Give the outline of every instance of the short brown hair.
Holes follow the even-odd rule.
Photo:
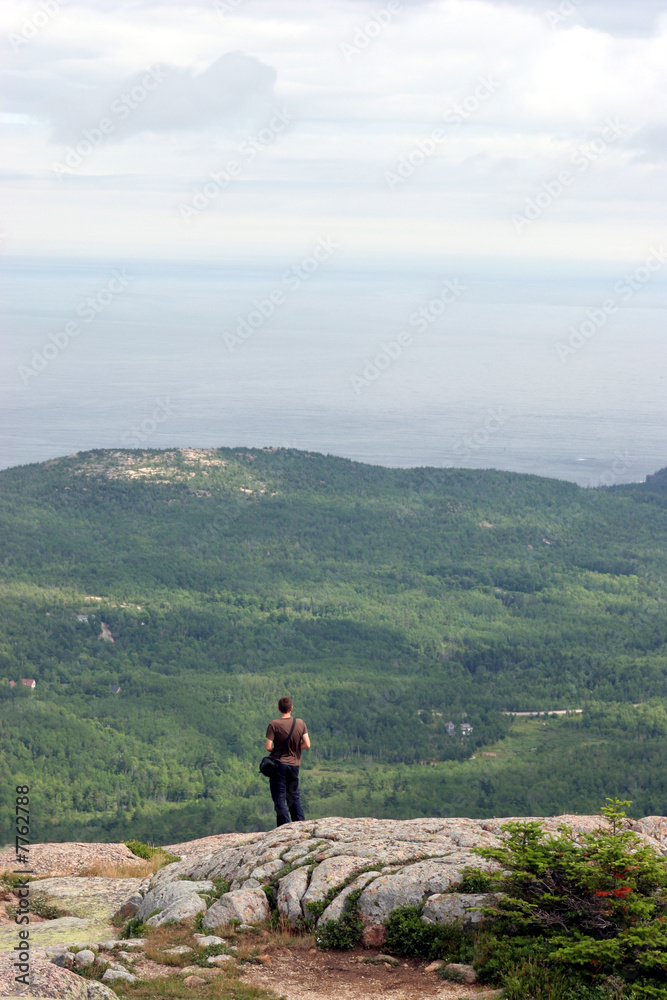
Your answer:
[[[278,703],[278,708],[282,715],[292,711],[293,705],[291,698],[287,696],[283,696],[285,697],[281,697]]]

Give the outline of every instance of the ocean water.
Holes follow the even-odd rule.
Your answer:
[[[285,446],[303,448],[389,466],[454,466],[507,469],[565,479],[585,485],[638,481],[667,464],[665,313],[667,286],[660,274],[628,297],[617,286],[627,267],[582,274],[562,268],[546,275],[490,265],[480,270],[452,260],[424,271],[345,270],[326,260],[311,274],[237,265],[13,260],[0,268],[2,349],[0,467],[29,463],[92,448],[196,446]],[[587,335],[579,333],[569,351],[568,338],[588,320]],[[608,316],[601,307],[606,300],[616,307]]]

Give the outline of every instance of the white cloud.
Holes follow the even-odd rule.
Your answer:
[[[453,232],[469,252],[522,253],[509,222],[512,212],[567,164],[575,149],[599,137],[607,119],[620,119],[629,133],[594,162],[540,220],[530,244],[536,254],[561,253],[570,232],[573,252],[591,255],[625,253],[627,240],[658,231],[663,215],[660,190],[666,151],[667,23],[651,0],[636,5],[634,21],[625,2],[585,0],[562,26],[549,27],[544,1],[508,3],[462,0],[409,3],[349,62],[340,48],[386,4],[378,3],[242,0],[234,12],[219,18],[211,1],[188,5],[144,1],[136,4],[70,3],[8,61],[4,126],[12,195],[6,231],[25,247],[69,217],[68,236],[84,248],[103,247],[106,240],[136,250],[138,231],[147,249],[178,257],[186,248],[174,219],[179,198],[224,164],[245,134],[256,130],[275,107],[285,106],[297,117],[294,127],[257,158],[224,196],[216,199],[199,226],[203,253],[229,252],[235,234],[244,246],[256,240],[257,253],[281,242],[268,235],[279,223],[298,240],[311,219],[334,217],[360,252],[374,244],[399,255],[421,239],[431,254],[451,245]],[[51,162],[106,115],[114,100],[138,86],[151,65],[168,70],[164,81],[133,108],[63,186],[51,173]],[[383,175],[439,125],[445,133],[436,150],[393,195]],[[442,123],[446,113],[472,97],[483,76],[498,81],[497,90],[455,126]],[[136,226],[147,190],[155,191],[149,225]],[[4,33],[15,30],[22,18],[3,10]],[[79,210],[71,192],[85,190],[86,211]],[[637,204],[652,222],[636,224]],[[407,220],[416,237],[406,241]]]

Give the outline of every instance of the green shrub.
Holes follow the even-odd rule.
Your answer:
[[[310,920],[313,921],[317,920],[322,914],[326,908],[329,902],[325,897],[324,899],[313,901],[309,901],[306,905]]]
[[[180,860],[178,856],[172,854],[166,851],[161,847],[156,847],[135,839],[122,842],[136,856],[144,860],[150,860],[156,855],[161,855],[162,864],[165,865]]]
[[[0,875],[0,889],[5,889],[12,890],[27,881],[29,882],[34,880],[34,877],[30,875],[25,876],[8,871],[3,871]]]
[[[461,880],[455,885],[451,887],[451,891],[463,893],[476,894],[488,893],[494,891],[494,880],[488,873],[478,868],[472,867],[467,867],[463,869]]]
[[[230,882],[219,877],[211,880],[213,883],[213,888],[207,892],[199,892],[198,894],[203,898],[207,905],[209,907],[226,893],[230,891]],[[183,880],[188,876],[182,876]]]
[[[134,918],[127,922],[128,923],[124,926],[121,937],[125,939],[136,937],[143,937],[148,930],[148,926],[138,918]]]
[[[36,894],[30,896],[30,912],[47,920],[56,919],[60,917],[68,915],[68,912],[61,908],[41,894]]]
[[[31,895],[29,901],[29,909],[30,913],[41,917],[48,920],[55,919],[69,915],[67,911],[62,909],[41,894]],[[18,906],[9,902],[5,907],[7,915],[11,920],[16,917],[18,910]]]
[[[537,959],[531,958],[509,971],[504,978],[507,1000],[621,1000],[628,995],[625,991],[625,984],[620,980],[612,980],[596,985],[586,985],[581,979],[561,969],[546,966]]]
[[[125,846],[136,856],[146,860],[150,860],[156,850],[155,848],[135,839],[135,840],[124,841]]]
[[[626,995],[667,997],[667,863],[626,826],[625,802],[609,800],[603,811],[609,826],[577,836],[564,824],[558,836],[546,836],[536,822],[515,822],[504,825],[505,841],[497,848],[476,848],[478,855],[498,862],[505,871],[492,875],[495,887],[505,894],[497,909],[486,911],[494,917],[493,943],[477,961],[486,977],[507,983],[524,961],[524,968],[561,969],[566,978],[574,975],[582,989],[608,989],[600,984],[614,977],[626,984]],[[535,971],[536,976],[555,976],[555,972]]]
[[[447,925],[431,924],[422,921],[422,907],[406,906],[394,910],[387,923],[384,949],[391,954],[422,957],[433,959],[446,959],[452,962],[471,962],[474,952],[474,944],[479,932],[454,924]]]
[[[341,950],[351,950],[360,942],[363,926],[358,907],[358,899],[363,889],[359,889],[348,896],[345,901],[341,917],[336,920],[328,921],[316,928],[315,939],[317,947],[322,950],[332,949]]]
[[[210,968],[207,960],[210,957],[223,954],[233,954],[226,945],[212,945],[205,948],[198,948],[194,953],[186,956],[186,964]]]

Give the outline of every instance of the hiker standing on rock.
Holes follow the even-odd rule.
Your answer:
[[[281,717],[270,722],[266,734],[266,749],[275,763],[275,773],[270,778],[270,789],[277,817],[277,827],[291,821],[301,821],[305,819],[299,792],[299,769],[301,762],[301,750],[311,748],[310,740],[305,722],[299,718],[292,719],[293,702],[288,696],[279,699],[278,706]]]

